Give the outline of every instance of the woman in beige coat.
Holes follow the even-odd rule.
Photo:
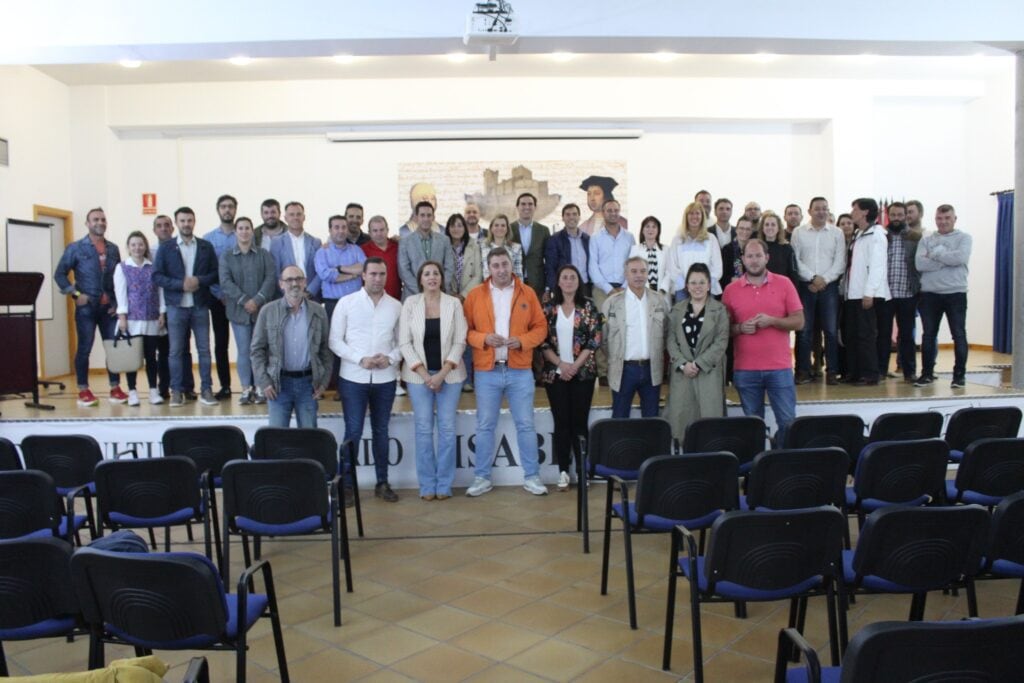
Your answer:
[[[481,249],[479,241],[470,237],[464,217],[460,213],[451,214],[447,222],[445,231],[450,240],[455,257],[454,261],[455,265],[453,282],[447,283],[447,292],[463,302],[470,291],[483,282]],[[466,369],[466,377],[462,391],[473,391],[472,348],[467,343],[464,355],[463,362]]]
[[[670,356],[671,376],[667,413],[675,437],[682,442],[687,426],[696,419],[704,417],[719,417],[725,414],[724,392],[725,372],[725,353],[729,338],[729,319],[725,307],[710,295],[712,281],[709,268],[704,263],[694,263],[689,269],[685,280],[688,297],[675,305],[670,313],[666,347]]]
[[[399,345],[404,361],[402,373],[414,411],[415,439],[415,458],[421,498],[425,500],[444,500],[450,497],[455,473],[455,418],[465,370],[462,360],[466,342],[467,326],[460,300],[444,293],[442,265],[434,261],[424,261],[416,277],[422,293],[408,297],[403,304],[399,325]],[[438,439],[436,451],[434,445],[435,409]]]

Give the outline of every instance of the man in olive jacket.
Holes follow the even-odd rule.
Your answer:
[[[287,427],[294,411],[298,428],[316,428],[318,401],[328,384],[333,363],[333,356],[329,346],[330,323],[322,305],[307,299],[305,289],[306,279],[301,269],[295,266],[287,266],[282,272],[279,286],[285,296],[266,305],[260,310],[254,330],[251,351],[252,368],[256,385],[261,388],[268,402],[270,427]]]

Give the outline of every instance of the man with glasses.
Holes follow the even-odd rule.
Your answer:
[[[329,347],[330,324],[323,306],[306,298],[306,277],[298,266],[284,267],[278,284],[285,296],[265,305],[260,311],[253,331],[251,358],[254,380],[267,400],[270,427],[288,427],[294,411],[298,428],[317,428],[317,402],[327,387],[333,364],[333,356]]]

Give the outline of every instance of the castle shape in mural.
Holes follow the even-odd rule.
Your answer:
[[[537,197],[537,208],[534,219],[540,220],[555,210],[561,201],[561,194],[549,194],[548,182],[535,180],[532,171],[524,166],[520,165],[513,168],[510,177],[499,181],[500,172],[492,169],[484,169],[484,192],[466,193],[465,197],[466,201],[476,203],[480,208],[482,218],[489,222],[497,215],[504,214],[514,221],[517,215],[515,204],[517,197],[526,191]]]

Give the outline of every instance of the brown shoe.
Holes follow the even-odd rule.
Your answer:
[[[421,499],[425,501],[434,501],[435,499],[435,495],[433,494],[426,494],[428,495],[423,495],[422,494]]]
[[[389,503],[397,502],[399,498],[387,482],[381,482],[376,485],[375,490],[375,496]]]
[[[810,376],[808,373],[801,371],[796,372],[794,380],[796,385],[801,385],[810,383],[812,381]]]

